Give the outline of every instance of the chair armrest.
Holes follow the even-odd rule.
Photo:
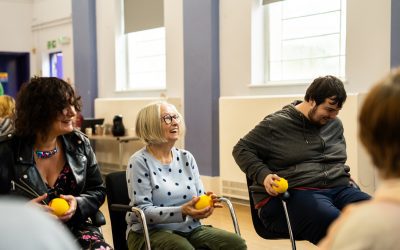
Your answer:
[[[111,204],[111,208],[109,208],[113,211],[126,212],[131,211],[132,206],[121,204]]]
[[[94,226],[100,227],[106,224],[106,222],[105,218],[103,214],[99,209],[96,214],[91,216],[90,217],[91,220]]]
[[[237,233],[240,237],[241,236],[239,227],[235,211],[233,206],[231,202],[228,198],[223,197],[219,197],[219,200],[226,203],[229,209],[233,223],[234,228],[236,235]]]
[[[138,217],[143,229],[143,232],[147,249],[149,250],[151,249],[150,244],[150,240],[149,236],[147,223],[146,220],[145,215],[141,209],[133,206],[121,204],[111,204],[110,209],[112,210],[110,211],[125,212],[133,212]]]
[[[252,186],[248,186],[249,190],[252,192],[262,193],[266,193],[265,187],[260,185],[250,185]]]

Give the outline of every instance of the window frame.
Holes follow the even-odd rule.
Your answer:
[[[153,87],[147,87],[143,85],[142,85],[137,86],[132,82],[137,80],[135,79],[136,80],[131,79],[130,70],[130,59],[129,57],[131,48],[132,49],[136,50],[128,45],[130,45],[129,40],[129,36],[133,34],[131,33],[124,34],[126,58],[125,57],[126,63],[126,91],[160,91],[166,90],[167,86],[166,65],[166,46],[165,27],[159,27],[158,29],[162,28],[162,32],[164,33],[162,39],[164,44],[162,50],[163,48],[164,52],[165,53],[159,54],[163,56],[163,62],[159,62],[164,65],[164,74],[160,77],[164,78],[162,83],[157,86]],[[154,29],[150,29],[149,30],[145,30],[142,32],[145,32]]]
[[[270,73],[270,59],[268,41],[269,38],[267,33],[269,30],[269,26],[267,20],[268,18],[264,10],[264,5],[262,4],[258,7],[263,11],[257,10],[257,13],[252,13],[252,15],[261,15],[258,13],[262,12],[261,17],[254,18],[253,23],[254,25],[254,21],[262,22],[262,27],[257,29],[263,34],[260,36],[262,40],[262,46],[258,45],[257,52],[254,51],[252,54],[254,56],[261,51],[262,55],[263,53],[262,59],[257,59],[257,61],[261,61],[262,66],[255,70],[260,70],[263,72],[260,72],[262,80],[254,81],[254,71],[253,74],[252,82],[249,87],[256,87],[254,88],[265,87],[272,87],[290,85],[308,85],[310,81],[313,77],[308,78],[288,79],[275,80],[271,80]],[[339,59],[338,71],[339,73],[335,75],[344,81],[346,77],[346,38],[347,34],[346,25],[347,19],[346,15],[347,9],[347,0],[339,0],[340,8],[338,11],[340,12],[339,34],[339,38],[338,43],[339,49],[338,54],[335,58]],[[266,3],[269,4],[273,4],[277,1],[273,1],[272,3]],[[281,57],[281,63],[283,60],[281,55]],[[255,46],[253,42],[252,47]],[[253,39],[255,38],[253,34]],[[255,62],[253,59],[253,64]],[[262,48],[260,51],[260,47]]]
[[[164,63],[165,67],[164,80],[163,86],[151,87],[149,88],[145,86],[133,87],[130,81],[129,73],[129,60],[128,55],[130,47],[129,49],[128,35],[131,33],[125,33],[124,0],[120,0],[119,12],[120,14],[118,19],[119,27],[119,31],[116,38],[115,43],[115,50],[116,54],[115,61],[116,83],[114,89],[115,92],[124,93],[135,93],[154,92],[154,93],[166,91],[167,89],[167,61],[166,46],[167,46],[165,25],[161,27],[164,29]],[[147,30],[153,29],[155,27],[152,27]]]

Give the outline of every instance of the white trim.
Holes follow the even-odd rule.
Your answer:
[[[270,4],[275,2],[284,1],[282,0],[263,0],[262,3],[264,5]]]
[[[161,91],[167,91],[167,88],[140,88],[130,89],[126,88],[128,89],[120,89],[113,91],[116,93],[127,93],[144,92],[157,92],[157,93]]]
[[[72,18],[70,15],[69,17],[65,17],[57,19],[51,20],[53,21],[48,21],[40,23],[34,24],[30,27],[32,27],[32,31],[36,31],[44,29],[65,25],[72,24]]]
[[[262,88],[267,87],[286,86],[308,86],[312,80],[296,80],[294,81],[269,81],[265,83],[259,84],[252,84],[248,85],[248,87],[253,88]]]
[[[0,0],[0,2],[6,2],[15,4],[16,3],[21,3],[25,4],[24,3],[28,4],[32,4],[33,2],[33,0]]]
[[[293,86],[306,86],[310,85],[313,80],[314,79],[302,79],[298,80],[294,80],[278,81],[270,81],[260,84],[249,84],[248,87],[253,88],[260,88],[271,87],[275,87],[280,86],[278,87]],[[339,77],[339,78],[343,83],[344,85],[348,84],[348,81],[346,79]]]

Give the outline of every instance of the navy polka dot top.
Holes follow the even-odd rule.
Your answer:
[[[191,200],[193,196],[198,196],[205,193],[196,162],[193,156],[190,152],[172,147],[173,160],[170,164],[164,165],[152,156],[144,147],[131,156],[128,163],[127,170],[127,176],[128,190],[131,201],[130,204],[141,208],[146,215],[146,219],[149,229],[155,228],[188,232],[201,225],[199,221],[188,216],[184,220],[181,211],[181,205]],[[128,212],[126,217],[128,225],[128,230],[140,232],[142,228],[135,214]]]

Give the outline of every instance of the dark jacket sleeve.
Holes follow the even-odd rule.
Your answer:
[[[268,167],[262,159],[268,157],[268,148],[269,142],[268,142],[270,130],[267,117],[262,121],[253,129],[246,135],[234,146],[232,154],[236,162],[244,173],[251,179],[261,185],[263,185],[264,180],[267,175],[273,173]]]
[[[78,213],[76,217],[86,218],[96,213],[105,200],[106,194],[104,183],[101,175],[98,163],[96,159],[95,154],[91,146],[89,141],[85,136],[79,135],[83,145],[84,149],[84,154],[86,157],[86,161],[83,161],[82,163],[86,169],[81,172],[86,174],[84,175],[78,175],[79,180],[77,180],[78,187],[80,187],[80,193],[76,195],[76,199],[78,204]]]
[[[10,137],[7,135],[0,135],[0,194],[8,194],[11,186],[11,182],[10,181],[12,172],[11,170],[11,166],[13,166],[13,156],[12,151],[10,147]]]

